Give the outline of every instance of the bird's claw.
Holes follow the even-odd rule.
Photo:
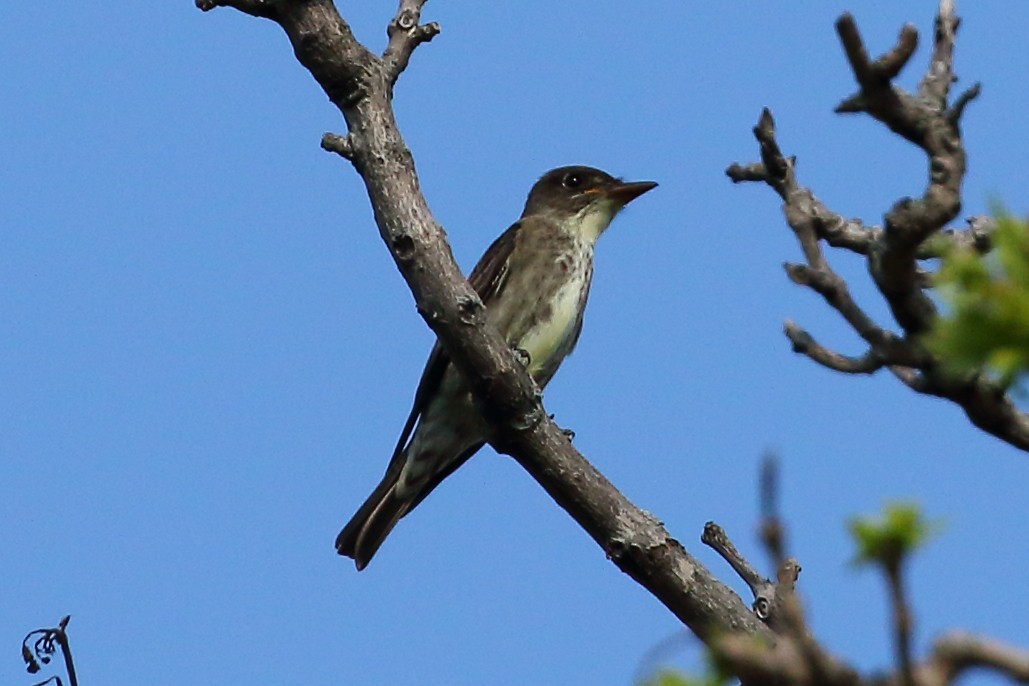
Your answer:
[[[558,427],[562,434],[571,442],[575,437],[576,433],[574,430]],[[554,414],[549,414],[548,418],[553,421],[555,416]]]
[[[512,350],[515,354],[519,361],[523,366],[527,368],[531,363],[531,357],[530,353],[526,350],[522,348],[517,347],[513,347]]]

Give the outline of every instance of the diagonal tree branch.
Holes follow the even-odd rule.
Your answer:
[[[488,321],[482,303],[455,264],[442,228],[435,222],[420,190],[413,159],[398,129],[391,106],[392,88],[417,46],[438,34],[438,26],[419,24],[423,0],[402,0],[389,29],[389,46],[380,58],[358,43],[331,0],[195,0],[202,10],[223,6],[274,20],[283,28],[297,56],[340,111],[348,127],[347,135],[325,134],[321,146],[349,160],[364,181],[382,239],[411,290],[419,311],[470,385],[494,431],[491,443],[498,451],[512,455],[602,548],[608,557],[661,602],[730,665],[746,684],[871,684],[820,647],[808,631],[794,591],[799,566],[783,559],[775,584],[763,578],[741,558],[726,536],[720,548],[756,589],[773,589],[783,623],[773,631],[680,545],[654,517],[633,505],[573,447],[543,409],[539,393],[517,356]],[[907,339],[878,326],[854,303],[845,284],[830,268],[821,250],[821,240],[876,258],[907,229],[888,215],[884,230],[868,230],[831,213],[794,179],[794,163],[779,151],[770,114],[766,112],[755,132],[761,144],[762,163],[736,168],[734,180],[763,181],[784,198],[787,219],[801,243],[807,264],[788,267],[791,277],[815,290],[853,326],[871,348],[865,356],[842,361],[807,337],[808,355],[859,371],[862,366],[882,365],[921,393],[943,392],[924,353]],[[950,654],[938,648],[933,668],[955,672],[971,664],[989,664],[1015,674],[1020,656],[1009,651],[975,651],[972,659],[952,645]],[[860,61],[863,45],[851,45],[867,83],[889,82],[910,56],[913,30],[906,29],[895,49],[876,62]],[[920,239],[911,243],[912,262],[922,248]],[[858,98],[853,107],[872,108],[880,106]]]
[[[403,0],[391,25],[390,45],[381,59],[368,51],[357,40],[330,0],[275,3],[274,20],[283,27],[301,64],[307,68],[345,118],[349,133],[345,137],[329,135],[322,145],[350,160],[364,181],[381,236],[411,290],[421,314],[467,379],[495,433],[491,443],[498,451],[512,455],[602,548],[611,561],[643,586],[701,638],[734,632],[771,638],[771,633],[730,588],[719,582],[669,534],[655,518],[632,504],[572,446],[543,409],[538,391],[518,359],[486,317],[483,304],[457,268],[441,227],[435,222],[420,190],[412,156],[399,132],[390,103],[391,87],[416,45],[432,36],[418,27],[422,2]]]

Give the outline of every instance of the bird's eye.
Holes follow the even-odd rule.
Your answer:
[[[582,176],[576,173],[568,173],[563,177],[562,183],[566,188],[573,189],[580,188],[583,184]]]

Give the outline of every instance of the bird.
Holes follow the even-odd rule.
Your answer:
[[[626,182],[589,166],[565,166],[548,171],[531,187],[521,217],[491,244],[467,278],[485,306],[487,317],[521,358],[539,389],[543,389],[578,343],[592,278],[594,245],[625,205],[658,185],[653,181]],[[469,387],[438,340],[432,348],[414,396],[414,401],[383,478],[338,535],[335,548],[340,555],[352,558],[359,572],[366,567],[395,525],[452,473],[480,449],[489,437],[489,428],[476,406]]]

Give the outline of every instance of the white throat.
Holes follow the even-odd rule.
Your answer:
[[[620,208],[616,204],[609,202],[596,202],[590,204],[573,217],[566,221],[565,229],[570,233],[576,234],[588,244],[592,246],[603,232],[607,229]]]

